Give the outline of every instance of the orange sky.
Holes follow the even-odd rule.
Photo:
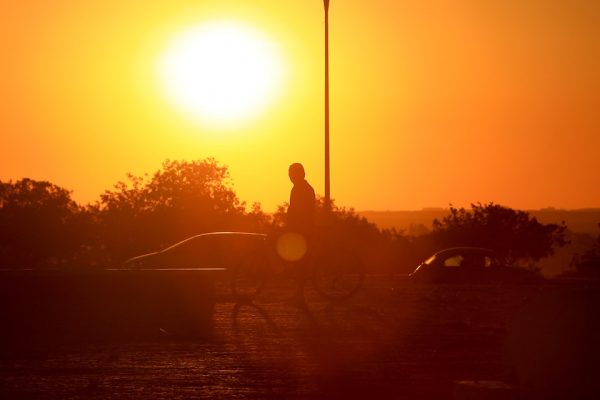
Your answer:
[[[0,180],[31,178],[51,181],[72,190],[77,201],[92,201],[128,173],[154,172],[165,159],[194,159],[212,157],[229,166],[236,191],[242,200],[261,203],[267,211],[288,199],[287,165],[298,160],[305,164],[311,184],[322,194],[323,180],[323,14],[321,1],[229,0],[209,1],[33,0],[25,2],[3,1],[0,17]],[[332,0],[330,9],[332,194],[338,203],[361,210],[412,209],[492,201],[516,208],[564,207],[600,207],[600,2],[582,0],[562,1],[554,0],[384,1]],[[186,27],[215,19],[229,19],[250,25],[275,42],[288,68],[280,97],[266,111],[240,126],[224,128],[199,125],[176,110],[160,91],[155,68],[158,58],[171,38]]]

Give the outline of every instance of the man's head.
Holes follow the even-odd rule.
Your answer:
[[[303,181],[305,177],[305,173],[304,168],[301,163],[295,163],[291,164],[288,171],[290,180],[295,184]]]

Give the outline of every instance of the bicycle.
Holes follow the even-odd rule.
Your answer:
[[[237,299],[250,300],[255,298],[262,292],[268,281],[283,272],[300,270],[300,274],[304,274],[304,278],[300,284],[310,282],[317,293],[327,300],[334,302],[346,300],[355,295],[363,285],[365,277],[365,268],[359,256],[350,248],[339,243],[334,243],[330,238],[322,237],[314,241],[300,260],[292,261],[286,261],[277,250],[277,238],[267,237],[263,247],[243,258],[241,262],[232,269],[231,282],[231,292]]]

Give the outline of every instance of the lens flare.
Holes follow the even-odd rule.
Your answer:
[[[307,251],[307,244],[306,240],[303,235],[293,232],[289,232],[280,236],[277,241],[276,248],[279,255],[282,259],[290,262],[299,260],[303,258]]]

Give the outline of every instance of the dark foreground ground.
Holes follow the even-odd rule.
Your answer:
[[[284,299],[290,292],[286,282],[275,283],[253,304],[236,304],[218,287],[213,297],[214,304],[202,303],[197,320],[187,325],[138,321],[127,328],[128,321],[116,318],[114,327],[108,326],[111,317],[104,315],[102,325],[91,328],[89,313],[86,327],[55,326],[51,317],[33,327],[20,322],[20,329],[29,329],[24,337],[9,326],[14,315],[3,318],[0,360],[0,399],[83,399],[177,399],[200,398],[231,399],[447,399],[458,398],[452,382],[463,380],[485,380],[520,381],[527,390],[527,398],[560,398],[568,392],[571,398],[594,398],[592,376],[585,373],[599,369],[595,341],[599,340],[596,317],[600,306],[598,284],[587,282],[553,283],[536,286],[413,286],[402,279],[383,276],[370,276],[362,293],[345,304],[329,304],[308,289],[306,306],[287,304]],[[186,297],[184,306],[191,310],[191,297]]]

